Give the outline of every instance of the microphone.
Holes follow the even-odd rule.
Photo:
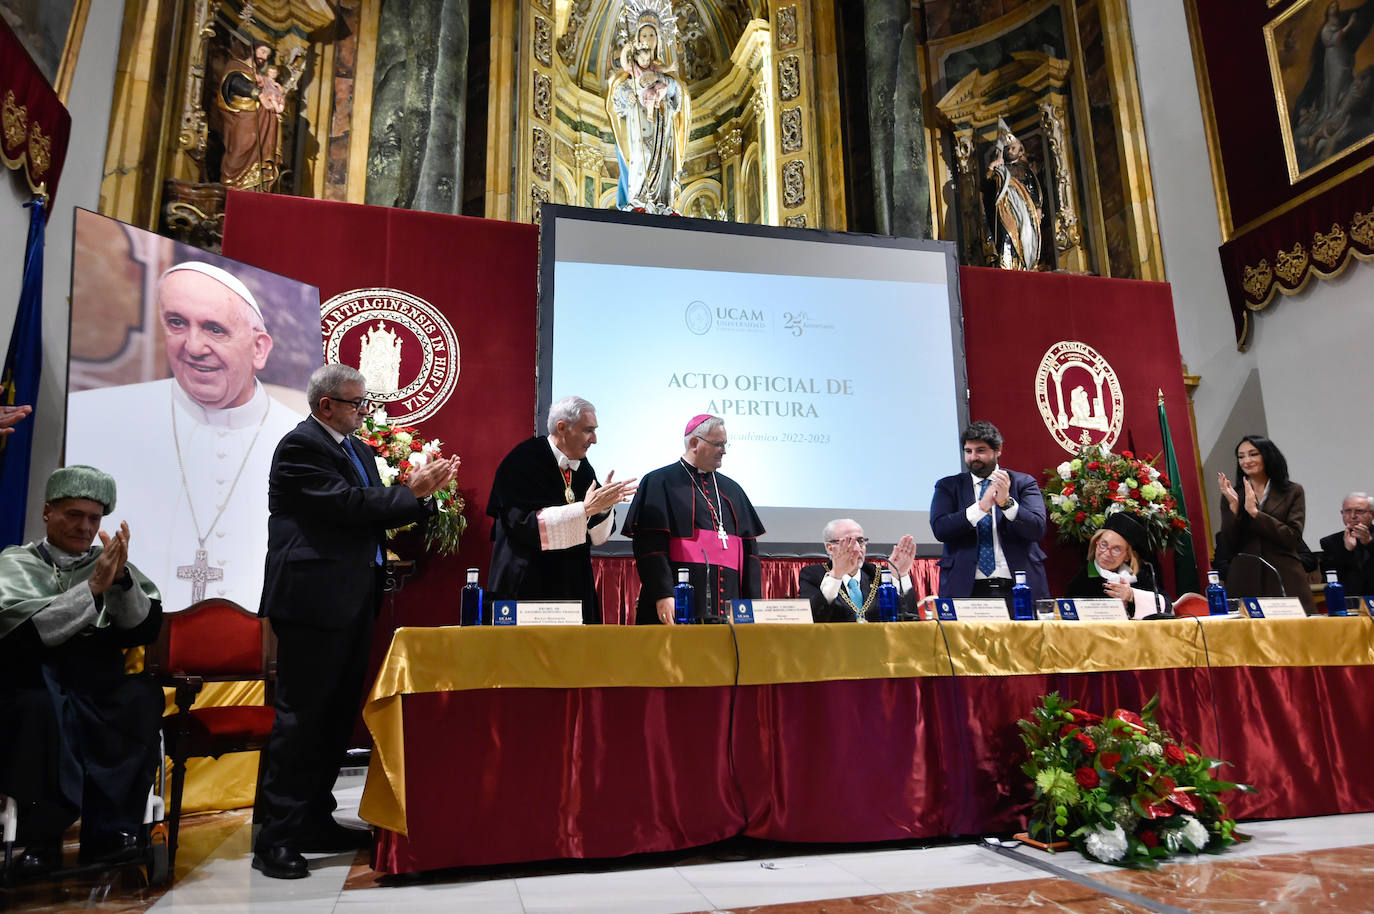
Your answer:
[[[1164,599],[1158,590],[1159,584],[1159,575],[1153,563],[1148,559],[1141,559],[1150,570],[1152,581],[1152,586],[1151,591],[1154,598],[1154,612],[1150,615],[1165,615],[1172,616],[1171,608]],[[1161,602],[1165,605],[1161,608]]]
[[[700,622],[709,623],[715,623],[723,621],[720,612],[720,608],[716,602],[719,595],[718,590],[712,590],[710,567],[709,559],[704,548],[700,547],[706,569],[706,581],[705,585],[709,595],[711,608],[709,612],[705,600],[698,605],[698,618]]]
[[[1232,559],[1244,556],[1254,559],[1263,565],[1273,573],[1278,582],[1281,597],[1287,597],[1286,590],[1281,576],[1275,566],[1261,556],[1252,553],[1244,552],[1237,552]]]

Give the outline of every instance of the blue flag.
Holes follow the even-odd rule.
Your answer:
[[[44,233],[46,212],[41,198],[27,204],[31,211],[19,305],[0,382],[0,393],[5,405],[36,404],[42,363],[42,294]],[[16,426],[11,434],[0,439],[0,548],[24,542],[31,450],[35,417],[31,415]]]

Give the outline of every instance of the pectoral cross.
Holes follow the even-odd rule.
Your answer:
[[[192,582],[192,604],[204,599],[207,582],[223,580],[223,569],[210,567],[208,560],[208,555],[206,549],[196,549],[194,564],[177,566],[177,579],[182,580],[188,580]]]
[[[729,540],[729,536],[722,525],[718,525],[716,532],[723,548],[728,548]]]

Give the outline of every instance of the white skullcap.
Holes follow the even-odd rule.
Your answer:
[[[259,305],[245,284],[237,277],[231,273],[221,268],[204,262],[194,261],[189,261],[173,265],[162,274],[161,279],[176,271],[189,270],[197,272],[216,280],[245,301],[257,314],[259,318],[263,319],[263,314]]]

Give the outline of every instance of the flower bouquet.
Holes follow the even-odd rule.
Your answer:
[[[443,457],[441,440],[427,439],[420,435],[415,427],[390,425],[385,414],[380,410],[364,418],[364,424],[355,434],[376,452],[376,467],[384,485],[390,486],[398,482],[404,484],[410,471],[419,468],[431,460]],[[466,504],[458,492],[457,478],[433,494],[438,510],[425,525],[424,544],[426,549],[445,555],[456,553],[467,522],[462,512]],[[388,538],[411,528],[414,524],[388,531]]]
[[[1140,522],[1147,532],[1151,549],[1157,551],[1175,549],[1182,545],[1189,522],[1178,513],[1178,505],[1169,488],[1170,482],[1152,465],[1155,458],[1138,458],[1128,450],[1115,455],[1097,444],[1084,448],[1072,459],[1047,472],[1047,480],[1043,489],[1050,516],[1058,528],[1060,541],[1086,543],[1112,513],[1125,512]]]
[[[1053,842],[1064,841],[1088,858],[1123,865],[1148,866],[1180,852],[1216,852],[1247,837],[1237,833],[1218,794],[1235,789],[1254,793],[1254,788],[1212,778],[1212,771],[1227,763],[1207,757],[1171,737],[1154,721],[1157,695],[1138,713],[1118,709],[1105,720],[1050,692],[1028,718],[1018,722],[1029,757],[1022,769],[1034,783],[1034,799],[1028,825],[1029,837],[1053,847]]]

